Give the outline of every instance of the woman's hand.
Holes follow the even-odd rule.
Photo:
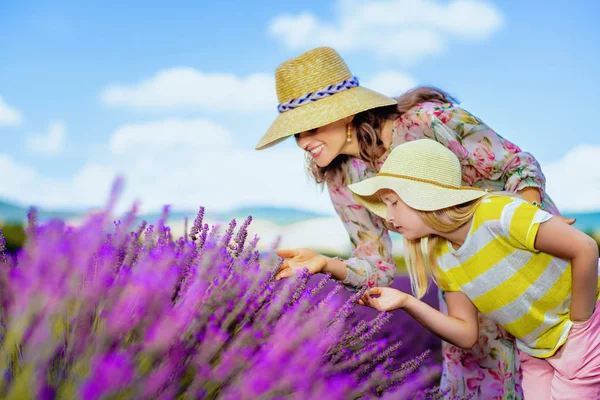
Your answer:
[[[300,249],[284,250],[278,250],[276,254],[285,259],[283,262],[280,270],[276,277],[276,280],[293,276],[296,272],[296,270],[302,270],[305,266],[311,274],[321,273],[327,264],[327,258],[324,256],[306,248],[298,248]]]
[[[573,225],[576,221],[576,219],[572,218],[568,218],[563,216],[559,216],[559,218],[563,220],[565,222],[570,225]]]
[[[375,309],[381,311],[389,311],[402,308],[406,305],[410,297],[410,295],[395,289],[387,287],[374,287],[366,291],[361,298],[358,303]],[[370,295],[378,295],[378,297],[373,297]]]
[[[535,203],[541,204],[542,200],[541,199],[540,190],[535,187],[527,187],[522,190],[518,192],[523,198],[525,200],[530,203],[537,202]],[[567,218],[563,216],[557,216],[562,220],[568,224],[573,225],[577,220],[572,218]]]

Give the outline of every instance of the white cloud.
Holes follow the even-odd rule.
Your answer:
[[[160,147],[166,150],[178,146],[191,146],[199,150],[215,146],[225,146],[231,143],[231,137],[228,131],[223,127],[210,121],[201,119],[169,119],[143,123],[127,124],[117,129],[111,137],[109,143],[112,153],[122,153],[137,148],[142,149],[149,146],[155,148]]]
[[[77,208],[102,206],[107,197],[114,178],[119,174],[125,178],[126,186],[119,204],[124,210],[137,200],[141,200],[142,210],[156,210],[169,203],[176,209],[195,209],[202,204],[210,211],[223,211],[242,206],[257,205],[287,206],[319,211],[334,214],[326,191],[322,192],[306,177],[304,152],[297,148],[282,147],[260,151],[232,147],[227,130],[207,121],[192,120],[184,121],[165,120],[126,126],[116,129],[109,142],[112,149],[101,162],[89,162],[71,175],[62,179],[55,179],[19,163],[6,154],[0,165],[1,170],[10,172],[11,179],[0,182],[0,195],[27,204],[36,204],[49,208]],[[202,127],[213,126],[218,128],[220,137],[215,140],[209,137],[208,130],[196,132],[195,125]],[[172,124],[183,127],[177,134],[165,140],[164,135],[172,131],[166,128]],[[197,133],[198,139],[185,138]]]
[[[22,121],[22,112],[12,107],[6,102],[2,96],[0,96],[0,126],[18,126]]]
[[[210,151],[199,151],[195,148],[185,147],[168,149],[159,144],[140,153],[132,153],[133,149],[114,155],[101,163],[88,163],[71,176],[61,180],[45,176],[42,171],[38,171],[13,159],[10,155],[0,153],[0,167],[6,179],[0,180],[0,195],[26,203],[40,204],[49,207],[81,207],[102,205],[108,195],[113,180],[119,173],[126,177],[126,187],[120,205],[126,208],[136,199],[141,199],[143,210],[157,210],[165,204],[170,204],[179,209],[194,209],[202,204],[213,211],[228,210],[237,206],[259,205],[290,206],[333,214],[327,191],[322,192],[306,177],[303,152],[296,148],[276,148],[259,151],[222,146],[215,147]],[[542,164],[547,180],[547,190],[562,211],[591,211],[600,209],[600,169],[591,167],[600,157],[600,146],[581,146],[572,150],[561,159],[555,162]]]
[[[18,193],[26,193],[24,190],[30,189],[36,178],[37,174],[34,168],[18,163],[9,155],[0,153],[0,171],[2,171],[2,179],[0,179],[0,194],[12,197]]]
[[[329,202],[327,192],[319,193],[313,183],[307,182],[302,150],[293,148],[283,148],[258,152],[251,149],[238,149],[225,146],[207,151],[194,151],[188,148],[161,151],[157,149],[133,157],[126,153],[117,160],[118,171],[122,171],[127,183],[124,199],[126,204],[140,198],[143,209],[157,209],[166,204],[171,204],[176,208],[194,209],[203,204],[209,210],[220,211],[242,206],[258,205],[288,206],[329,212],[333,211]]]
[[[600,146],[582,145],[571,150],[560,160],[543,166],[543,171],[547,180],[547,192],[556,203],[561,211],[595,211],[600,210],[600,168],[597,163],[600,158]]]
[[[104,104],[138,109],[151,110],[159,109],[167,111],[177,109],[194,108],[212,111],[219,110],[223,111],[244,112],[275,111],[277,102],[274,80],[265,74],[255,74],[245,80],[236,76],[219,74],[205,75],[193,69],[172,68],[159,72],[153,77],[145,80],[141,83],[128,86],[112,86],[102,91],[100,98]],[[182,121],[173,119],[158,122],[125,125],[111,144],[112,151],[120,151],[120,147],[150,142],[168,144],[184,143],[189,144],[227,144],[223,140],[228,137],[223,128],[211,122],[196,119],[196,126],[189,120]],[[417,85],[415,79],[403,72],[392,70],[384,70],[363,81],[361,85],[390,96],[396,96]],[[203,132],[215,132],[215,135],[204,135]]]
[[[275,93],[274,80],[272,76],[264,74],[255,74],[244,77],[239,77],[232,74],[216,73],[205,73],[192,68],[179,67],[158,71],[154,76],[134,84],[122,85],[113,84],[102,90],[99,97],[102,104],[113,106],[121,106],[141,110],[154,110],[201,109],[215,111],[251,112],[268,109],[275,109],[277,103]]]
[[[274,38],[281,41],[289,48],[296,50],[305,50],[309,48],[324,45],[331,46],[341,51],[359,51],[368,52],[405,62],[412,62],[420,60],[426,56],[443,52],[448,45],[449,40],[456,39],[475,41],[486,40],[503,26],[504,17],[494,5],[488,2],[472,0],[453,0],[449,2],[442,2],[438,0],[338,0],[337,6],[339,18],[331,22],[322,20],[309,13],[303,13],[295,15],[281,15],[273,19],[267,28]]]
[[[66,179],[55,179],[18,162],[8,155],[0,153],[0,168],[4,173],[5,179],[0,180],[0,196],[24,203],[53,208],[103,207],[114,179],[119,174],[126,178],[125,189],[118,205],[120,211],[128,209],[135,200],[140,200],[142,212],[159,210],[164,204],[171,204],[174,209],[196,210],[202,204],[209,213],[250,205],[269,205],[309,209],[329,214],[331,218],[302,222],[282,228],[266,221],[254,221],[250,231],[261,236],[260,249],[266,249],[278,235],[282,235],[281,247],[312,247],[319,250],[343,253],[348,251],[349,243],[343,226],[334,213],[326,190],[322,192],[306,177],[303,152],[296,148],[283,147],[263,150],[237,149],[225,144],[213,147],[211,151],[201,151],[189,146],[169,148],[160,143],[150,143],[144,152],[136,152],[132,146],[123,152],[110,156],[102,163],[89,163]],[[590,167],[600,156],[600,146],[582,146],[572,150],[559,161],[545,165],[544,170],[548,179],[548,191],[562,210],[581,211],[600,209],[600,169]],[[400,240],[394,236],[394,254],[402,254],[402,248]],[[183,228],[180,220],[171,225],[175,234],[180,234]]]
[[[55,155],[61,152],[64,148],[66,140],[66,125],[62,122],[58,121],[50,124],[46,133],[42,134],[36,134],[29,136],[26,140],[27,148],[32,152],[48,156]]]
[[[379,92],[388,96],[398,96],[417,85],[417,83],[414,78],[404,73],[396,71],[389,70],[381,72],[367,80],[363,85],[368,88]]]

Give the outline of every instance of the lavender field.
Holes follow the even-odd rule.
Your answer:
[[[344,399],[363,398],[436,398],[440,395],[431,389],[439,376],[439,342],[404,313],[381,313],[356,305],[359,294],[350,293],[324,275],[311,277],[305,272],[285,281],[274,282],[279,260],[270,252],[256,251],[258,237],[247,238],[251,217],[239,225],[233,220],[226,228],[204,224],[202,208],[188,234],[175,239],[166,223],[168,208],[156,225],[134,226],[135,208],[121,220],[112,222],[110,217],[118,191],[118,186],[104,212],[92,215],[77,228],[58,220],[37,224],[35,210],[30,211],[25,244],[16,254],[4,254],[4,238],[0,244],[2,255],[0,266],[0,397],[10,399],[80,398],[85,399],[176,399],[197,398],[214,399],[321,398]],[[406,279],[398,279],[393,286],[405,290],[410,289]],[[436,294],[428,294],[428,302],[435,303]]]

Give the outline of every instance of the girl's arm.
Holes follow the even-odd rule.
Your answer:
[[[477,310],[470,300],[461,292],[445,292],[448,309],[448,316],[413,296],[391,288],[382,288],[376,287],[369,290],[371,294],[380,295],[376,298],[366,293],[358,303],[369,306],[381,311],[390,311],[395,309],[402,308],[426,328],[443,340],[462,348],[469,349],[475,345],[478,339],[478,323]]]
[[[404,310],[408,313],[426,328],[442,339],[456,346],[466,349],[470,349],[477,343],[478,337],[478,323],[477,310],[470,300],[461,292],[445,292],[448,309],[448,315],[444,314],[420,300],[410,295]]]
[[[598,247],[595,241],[589,236],[564,222],[558,218],[550,218],[549,220],[540,224],[534,244],[535,249],[548,254],[571,261],[572,285],[572,295],[570,315],[571,320],[575,322],[584,321],[590,318],[594,310],[598,295]]]

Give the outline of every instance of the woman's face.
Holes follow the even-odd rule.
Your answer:
[[[309,153],[314,159],[318,167],[324,168],[328,165],[340,154],[346,151],[347,144],[347,127],[353,117],[349,117],[329,124],[310,131],[305,132],[295,135],[298,146]]]

